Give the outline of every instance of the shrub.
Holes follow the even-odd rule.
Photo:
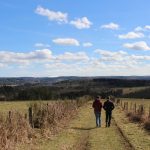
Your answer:
[[[129,119],[134,122],[138,122],[136,123],[140,122],[143,122],[143,116],[141,115],[132,113],[132,115],[131,113]]]
[[[25,142],[29,141],[32,136],[32,130],[29,125],[28,121],[19,113],[17,112],[9,112],[9,113],[6,119],[3,119],[5,118],[1,116],[0,123],[0,144],[2,149],[10,149],[10,150],[15,148],[16,144],[20,142]]]
[[[144,123],[144,128],[148,131],[150,132],[150,120],[146,120]]]
[[[133,115],[132,112],[127,112],[126,115],[127,117],[131,117]]]

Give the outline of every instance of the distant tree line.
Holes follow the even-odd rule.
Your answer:
[[[20,86],[7,86],[5,85],[0,87],[0,99],[1,101],[16,100],[44,100],[65,99],[74,99],[85,95],[89,95],[94,97],[96,95],[101,95],[103,99],[104,98],[110,95],[112,95],[116,97],[123,97],[146,98],[150,98],[150,88],[146,88],[146,89],[135,92],[134,92],[127,94],[123,94],[123,88],[126,87],[150,86],[150,81],[140,80],[128,80],[122,79],[124,80],[118,79],[94,79],[92,80],[86,80],[66,81],[60,82],[55,84],[51,86],[47,86],[37,85],[27,84]],[[115,89],[118,88],[119,86],[119,89]]]
[[[150,99],[150,88],[145,88],[147,89],[141,89],[143,90],[133,92],[123,95],[123,97],[128,98],[141,98]]]
[[[122,90],[120,90],[114,91],[110,89],[100,90],[98,92],[90,90],[85,89],[77,90],[72,89],[70,90],[64,89],[57,87],[39,86],[41,87],[28,87],[30,88],[24,87],[15,87],[3,86],[5,87],[0,87],[0,100],[2,101],[6,101],[23,100],[45,100],[62,99],[75,99],[79,97],[86,96],[84,95],[89,95],[94,97],[96,95],[100,95],[104,98],[109,95],[111,95],[118,96],[122,94]]]
[[[107,87],[135,87],[146,86],[150,86],[150,80],[138,80],[124,79],[93,79],[93,83],[94,82],[98,85],[103,85]]]

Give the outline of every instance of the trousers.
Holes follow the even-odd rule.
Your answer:
[[[101,126],[101,112],[93,112],[95,113],[96,121],[96,126],[99,127]]]

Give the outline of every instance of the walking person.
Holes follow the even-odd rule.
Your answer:
[[[107,97],[107,99],[104,103],[103,107],[106,113],[106,127],[110,127],[112,115],[112,111],[114,108],[115,107],[113,102],[111,101],[109,97]]]
[[[96,125],[97,127],[101,127],[101,114],[102,104],[100,100],[100,98],[101,97],[97,96],[94,101],[92,106],[94,109],[94,111],[96,119]]]

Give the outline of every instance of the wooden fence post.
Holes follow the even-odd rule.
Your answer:
[[[136,104],[135,102],[134,109],[135,114],[136,112]]]
[[[33,126],[33,120],[32,111],[32,107],[29,107],[29,111],[28,109],[29,115],[29,123],[32,128]]]
[[[126,102],[126,106],[127,108],[126,109],[128,113],[128,102]]]
[[[49,111],[49,103],[47,103],[47,114]]]
[[[150,105],[149,108],[149,116],[148,116],[150,119]]]
[[[124,106],[123,108],[125,111],[126,106],[126,102],[124,102]]]
[[[130,111],[132,111],[132,101],[130,104]]]
[[[12,120],[11,118],[12,116],[12,112],[10,110],[8,114],[9,123],[11,124]]]
[[[27,113],[25,113],[24,118],[27,119]]]
[[[144,111],[144,105],[141,105],[141,114],[142,114],[146,113]]]
[[[122,109],[122,99],[120,102],[121,107]]]

